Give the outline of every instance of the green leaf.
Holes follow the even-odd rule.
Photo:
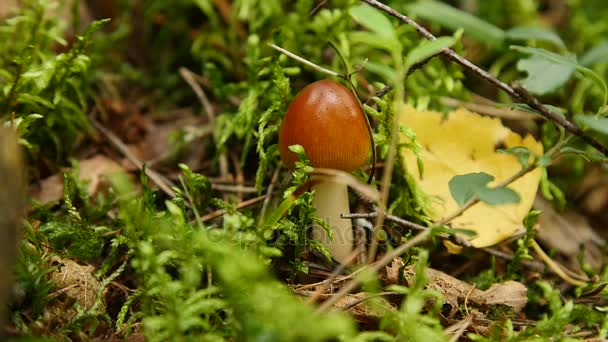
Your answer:
[[[483,202],[493,205],[499,205],[519,202],[519,195],[512,190],[505,187],[488,188],[487,184],[495,179],[494,177],[484,172],[453,176],[453,177],[449,182],[449,187],[453,198],[461,207],[472,198],[476,196]]]
[[[522,64],[523,60],[518,63],[518,69],[524,71],[528,72],[528,78],[522,82],[527,89],[534,93],[533,88],[528,88],[524,83],[531,84],[539,90],[550,90],[546,92],[536,92],[540,95],[544,94],[556,88],[557,84],[561,81],[560,85],[567,81],[563,75],[559,75],[558,72],[567,72],[568,70],[577,71],[594,83],[601,90],[602,96],[602,103],[600,110],[604,108],[608,100],[608,88],[602,78],[592,70],[579,64],[574,57],[561,55],[542,49],[519,46],[510,46],[513,50],[531,55],[527,62]],[[542,85],[541,80],[550,84]]]
[[[477,194],[481,201],[494,206],[499,205],[505,204],[518,203],[520,199],[519,195],[514,191],[508,188],[504,187],[499,187],[495,188],[485,188],[479,189]]]
[[[608,159],[599,152],[594,150],[586,151],[588,150],[582,150],[571,146],[567,146],[560,149],[560,154],[572,154],[577,155],[581,157],[590,162],[604,162],[608,161]]]
[[[604,62],[608,62],[608,40],[595,46],[589,50],[582,56],[580,61],[583,65],[587,66],[591,66],[595,64]]]
[[[417,16],[423,19],[439,24],[455,31],[456,30],[462,28],[466,34],[484,43],[491,45],[501,45],[505,38],[505,32],[501,29],[483,20],[463,11],[442,3],[434,1],[420,1],[406,7],[409,13]]]
[[[527,148],[523,146],[515,146],[510,148],[498,150],[499,153],[509,154],[515,156],[522,167],[523,167],[527,166],[529,162],[532,155],[531,151]]]
[[[584,127],[605,135],[608,135],[608,118],[603,117],[599,117],[592,115],[575,115],[574,119],[576,123]]]
[[[374,33],[361,31],[357,31],[349,33],[349,39],[353,45],[362,44],[369,45],[369,46],[391,52],[398,50],[399,46],[399,41],[395,39],[378,35]]]
[[[444,49],[453,46],[456,41],[453,37],[440,37],[435,40],[424,40],[408,53],[405,60],[405,69],[408,70],[413,66],[418,63],[422,62],[440,53]]]
[[[558,34],[553,31],[542,28],[537,27],[533,27],[517,26],[519,27],[514,27],[506,31],[505,34],[506,38],[510,40],[522,41],[533,40],[542,41],[550,43],[561,49],[565,49],[565,45],[563,41]]]
[[[523,87],[533,94],[542,95],[554,92],[566,83],[570,79],[576,68],[576,67],[570,64],[562,63],[556,63],[541,56],[532,56],[529,58],[520,60],[517,64],[518,70],[527,72],[527,77],[519,82]]]
[[[379,11],[365,4],[352,7],[349,11],[349,13],[353,19],[369,30],[379,35],[387,38],[396,39],[396,34],[393,25],[387,17]]]

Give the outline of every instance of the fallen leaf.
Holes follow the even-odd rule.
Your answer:
[[[567,210],[563,212],[557,212],[550,203],[539,196],[536,200],[534,206],[542,211],[539,217],[539,223],[540,229],[537,234],[538,238],[545,245],[560,252],[568,258],[569,266],[574,269],[580,269],[580,264],[578,258],[581,251],[581,246],[584,246],[584,260],[599,272],[604,260],[602,249],[606,242],[589,224],[585,217],[571,210]]]
[[[0,4],[0,19],[2,19],[15,11],[19,4],[18,0],[3,0]]]
[[[464,109],[459,109],[446,115],[438,112],[426,111],[417,111],[411,107],[403,106],[400,123],[412,129],[416,134],[416,139],[422,146],[421,157],[424,164],[424,173],[422,179],[418,173],[416,157],[411,150],[403,150],[407,169],[418,182],[424,192],[431,196],[431,218],[438,220],[458,210],[459,206],[452,196],[448,185],[453,176],[484,172],[495,177],[488,185],[493,186],[507,179],[521,169],[521,165],[515,156],[497,152],[497,145],[505,149],[523,145],[536,155],[542,154],[542,145],[531,136],[522,137],[502,125],[499,119],[482,116]],[[477,204],[450,222],[453,228],[473,230],[477,235],[470,241],[474,247],[486,247],[502,241],[524,229],[522,221],[532,206],[541,176],[540,170],[536,169],[508,186],[520,196],[520,203],[492,206],[485,203]]]
[[[344,310],[346,310],[358,321],[364,323],[369,323],[372,321],[376,321],[385,316],[389,312],[394,312],[398,310],[387,300],[381,297],[372,296],[372,298],[367,298],[371,295],[367,293],[357,293],[355,294],[347,295],[334,304],[334,307]]]
[[[79,173],[78,177],[80,181],[89,180],[87,187],[89,193],[92,197],[101,189],[108,176],[125,171],[126,170],[113,160],[102,155],[98,155],[88,159],[79,161]],[[43,204],[46,204],[50,202],[59,200],[63,198],[63,172],[49,177],[41,181],[39,190],[34,192],[31,196]]]
[[[472,296],[470,299],[472,303],[476,303],[489,306],[498,305],[505,305],[511,307],[516,312],[520,312],[525,306],[527,302],[527,288],[522,283],[514,281],[505,281],[507,282],[494,284],[488,289],[480,293],[476,293],[476,296]]]
[[[451,276],[441,271],[430,268],[425,268],[425,274],[430,280],[425,288],[434,290],[442,294],[446,302],[451,308],[450,317],[458,311],[460,307],[466,304],[468,307],[481,308],[488,306],[504,305],[512,308],[515,313],[521,312],[527,302],[527,288],[521,283],[514,281],[507,281],[503,283],[494,284],[488,289],[484,291],[476,288],[472,285]],[[410,286],[415,276],[415,266],[406,266],[403,271],[407,286]]]

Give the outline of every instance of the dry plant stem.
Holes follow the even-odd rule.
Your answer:
[[[449,341],[450,342],[458,342],[468,327],[472,324],[473,320],[471,316],[470,315],[465,318],[457,323],[447,328],[446,331],[447,332],[456,328],[459,329],[454,332]]]
[[[508,120],[537,120],[541,118],[540,116],[520,110],[501,108],[497,108],[493,105],[489,105],[477,103],[466,102],[447,97],[441,97],[440,101],[445,105],[453,107],[459,107],[461,106],[471,111]]]
[[[521,87],[512,87],[493,76],[458,54],[451,49],[446,48],[441,51],[447,57],[503,91],[516,101],[520,101],[527,104],[546,118],[565,128],[569,132],[577,136],[606,156],[608,156],[608,148],[595,139],[586,134],[583,130],[574,123],[550,111],[535,98]],[[402,21],[411,26],[421,35],[427,39],[435,41],[436,37],[416,22],[388,6],[376,0],[360,0]]]
[[[270,194],[273,192],[277,182],[280,168],[278,166],[274,171],[267,189],[266,193],[267,195],[263,202],[263,204],[260,212],[258,221],[258,225],[261,225],[264,221],[269,204],[270,204],[271,198]]]
[[[362,251],[361,249],[354,249],[351,253],[346,259],[344,263],[341,263],[327,279],[325,279],[315,292],[309,299],[307,302],[311,304],[315,303],[322,295],[331,285],[338,276],[351,264],[355,261],[357,257]]]
[[[140,170],[144,169],[144,163],[136,157],[122,141],[112,132],[100,123],[91,117],[90,120],[95,127],[106,136],[110,143]],[[145,172],[146,176],[150,178],[161,190],[171,197],[175,197],[175,193],[172,189],[174,186],[170,180],[153,170],[146,167]]]
[[[315,64],[293,53],[270,42],[268,45],[278,51],[286,55],[291,58],[300,62],[320,72],[327,74],[331,76],[340,78],[344,79],[344,76],[338,73]]]
[[[179,72],[182,77],[190,86],[197,96],[200,102],[204,109],[210,125],[213,128],[215,124],[215,111],[211,103],[203,90],[197,81],[200,77],[185,67],[180,67]],[[229,176],[228,167],[228,162],[227,157],[225,152],[221,152],[219,158],[219,164],[220,174],[223,179],[228,180]]]
[[[238,204],[237,203],[236,209],[241,209],[258,203],[263,201],[270,194],[266,195],[266,194],[247,200],[246,200]],[[215,211],[208,214],[200,218],[202,222],[207,222],[211,220],[219,217],[229,212],[225,209],[221,209],[216,211]]]
[[[347,311],[360,304],[370,299],[386,296],[393,295],[403,295],[403,293],[386,291],[387,292],[381,292],[370,294],[368,293],[366,297],[362,298],[359,299],[342,308],[343,311]]]
[[[402,226],[412,229],[422,231],[429,229],[429,227],[412,222],[393,215],[387,214],[386,216],[386,220],[394,222]],[[479,249],[491,255],[507,260],[513,260],[513,255],[501,251],[490,247],[484,247]],[[341,216],[344,218],[375,218],[379,214],[376,212],[371,212],[367,213],[355,213]],[[537,261],[527,260],[523,260],[522,263],[526,266],[535,270],[539,271],[544,269],[544,264]],[[455,236],[456,244],[469,248],[472,246],[469,241]],[[444,234],[437,236],[443,239],[449,239],[452,237]]]
[[[239,159],[236,155],[235,153],[231,153],[230,156],[235,172],[235,180],[238,186],[243,187],[244,187],[244,177],[242,168]],[[237,195],[237,199],[240,201],[244,200],[243,199],[242,192],[238,192]]]
[[[257,193],[257,189],[255,187],[251,187],[240,185],[236,185],[216,184],[212,184],[212,189],[220,191],[231,192],[237,193],[238,194],[253,193]]]
[[[194,92],[202,105],[206,113],[208,120],[211,125],[215,125],[215,113],[211,104],[206,95],[198,83],[195,78],[195,74],[191,71],[184,67],[179,68],[179,72],[183,79],[187,82]]]
[[[562,279],[568,283],[575,286],[581,286],[586,285],[586,282],[575,279],[569,276],[560,266],[545,253],[534,239],[531,243],[534,250],[553,272],[557,275]]]

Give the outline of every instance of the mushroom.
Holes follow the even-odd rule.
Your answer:
[[[281,158],[288,168],[292,168],[297,158],[296,154],[289,150],[289,146],[298,144],[303,147],[313,167],[336,169],[351,172],[363,165],[368,158],[371,148],[371,139],[366,118],[356,97],[345,87],[331,80],[321,80],[307,86],[299,92],[289,106],[279,133],[279,146]],[[327,221],[333,232],[332,240],[323,228],[317,225],[313,226],[313,238],[322,242],[338,262],[345,263],[353,248],[353,234],[351,221],[339,216],[350,212],[346,185],[331,181],[324,181],[311,185],[314,192],[313,204],[318,217]]]

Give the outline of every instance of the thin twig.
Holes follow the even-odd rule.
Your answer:
[[[327,3],[327,0],[322,0],[309,12],[309,16],[313,16],[314,15]]]
[[[216,184],[212,184],[211,183],[212,189],[220,191],[233,192],[239,194],[252,193],[256,193],[257,191],[256,187],[251,187],[242,185],[238,185]]]
[[[197,80],[201,80],[199,76],[188,69],[184,67],[179,68],[179,72],[182,77],[190,86],[197,96],[199,100],[202,105],[208,119],[209,123],[212,128],[215,124],[215,111],[212,105],[208,99],[205,93],[197,81]],[[218,159],[220,175],[223,179],[227,180],[229,179],[228,162],[226,154],[224,151],[221,151]]]
[[[269,204],[270,204],[271,198],[270,194],[273,192],[277,182],[280,168],[278,166],[274,171],[267,189],[266,193],[267,195],[264,201],[259,215],[258,224],[261,225],[264,221]]]
[[[391,221],[408,228],[420,231],[429,229],[429,227],[418,224],[393,215],[387,214],[386,216],[386,220]],[[478,248],[478,249],[487,253],[506,260],[512,260],[514,255],[506,253],[491,247]],[[341,214],[341,218],[366,218],[371,219],[377,217],[378,213],[376,212],[362,213]],[[522,264],[533,269],[538,270],[544,269],[544,264],[534,260],[522,260]],[[456,244],[469,248],[472,247],[468,240],[457,238]],[[441,234],[437,236],[444,239],[448,239],[452,236],[445,234]]]
[[[446,97],[441,97],[440,100],[442,104],[453,107],[463,107],[471,111],[508,120],[536,120],[541,119],[541,116],[525,111],[508,108],[498,108],[494,105],[488,105],[484,104],[461,101],[457,99]]]
[[[239,159],[235,153],[231,153],[230,156],[235,172],[235,180],[238,186],[243,187],[244,187],[245,178]],[[239,201],[243,201],[243,195],[242,197],[243,192],[237,192],[237,197]],[[257,191],[257,188],[253,190]]]
[[[579,280],[573,278],[566,274],[560,265],[549,257],[535,240],[532,240],[531,243],[534,250],[553,272],[557,275],[562,279],[568,283],[575,286],[581,286],[586,285],[586,282]]]
[[[449,341],[450,342],[455,342],[459,341],[462,336],[467,329],[472,323],[473,322],[473,318],[469,315],[467,317],[451,326],[446,329],[445,328],[445,333],[448,334],[452,331],[454,331],[454,332]],[[474,288],[473,286],[472,289]]]
[[[89,118],[94,127],[104,134],[110,143],[140,170],[144,170],[147,177],[148,177],[164,192],[171,197],[175,197],[176,195],[172,189],[175,185],[168,179],[159,173],[147,167],[144,169],[144,163],[132,153],[128,147],[120,140],[120,138],[100,123],[91,117]]]
[[[207,116],[209,122],[212,126],[215,122],[215,112],[212,105],[207,97],[205,93],[195,78],[195,74],[191,71],[184,67],[180,67],[179,72],[182,77],[190,86],[196,95],[203,107]]]
[[[588,135],[579,127],[574,123],[554,113],[548,109],[535,98],[522,88],[518,86],[512,87],[498,79],[449,48],[443,48],[442,53],[450,59],[498,88],[502,90],[515,100],[523,102],[527,104],[546,118],[565,128],[569,132],[579,137],[587,143],[595,148],[606,156],[608,156],[608,146],[605,146],[594,138]],[[386,13],[404,22],[415,29],[420,35],[429,40],[433,40],[438,39],[423,27],[413,20],[388,6],[376,0],[359,0]]]
[[[364,302],[370,299],[386,296],[393,295],[403,295],[403,293],[398,292],[384,291],[386,292],[381,292],[369,294],[366,296],[355,301],[349,304],[342,308],[343,311],[347,311]]]
[[[270,43],[268,45],[273,48],[289,57],[302,63],[320,72],[327,74],[331,76],[340,78],[344,79],[344,75],[342,75],[333,71],[320,66],[309,61],[289,51],[274,44]]]
[[[363,251],[361,248],[352,251],[350,255],[346,258],[345,262],[340,264],[328,278],[323,281],[322,285],[318,287],[314,294],[309,298],[308,303],[311,304],[315,303],[330,286],[337,277],[345,270],[347,266],[351,265],[356,259]]]
[[[263,201],[266,197],[267,196],[266,194],[250,199],[246,200],[237,204],[236,209],[241,209],[258,203]],[[227,213],[229,211],[226,209],[221,209],[210,213],[200,218],[202,222],[207,222],[211,220],[221,216]]]

